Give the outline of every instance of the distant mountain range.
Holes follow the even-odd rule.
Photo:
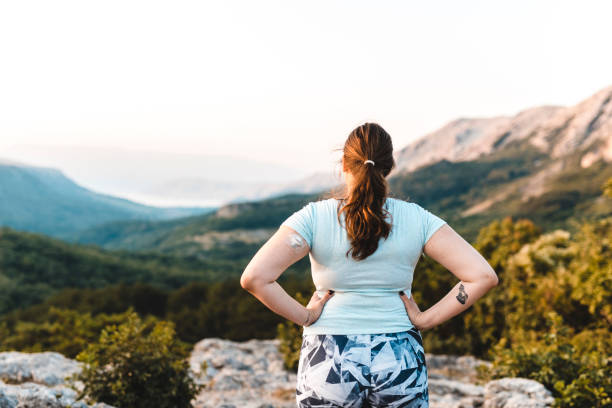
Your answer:
[[[0,165],[0,225],[28,231],[37,232],[61,238],[70,236],[76,232],[93,226],[112,221],[137,219],[142,220],[164,220],[211,212],[214,208],[162,208],[143,205],[128,200],[93,192],[77,184],[65,176],[61,171],[51,168],[37,167],[6,160],[1,160]]]
[[[611,213],[610,203],[601,196],[601,186],[612,174],[612,87],[607,87],[574,107],[547,106],[525,110],[512,117],[463,118],[452,121],[437,131],[424,136],[396,152],[397,167],[388,178],[394,196],[419,203],[440,214],[468,237],[474,237],[480,227],[491,221],[508,215],[529,218],[547,228],[566,226],[571,218],[604,216]],[[234,195],[234,201],[209,214],[198,216],[195,209],[159,209],[88,191],[67,179],[59,171],[4,163],[0,167],[0,224],[61,237],[73,241],[96,244],[111,248],[181,251],[188,253],[206,252],[220,242],[236,248],[237,243],[251,245],[264,239],[279,222],[306,200],[313,199],[341,181],[337,175],[319,173],[297,182],[259,184],[255,192],[240,184],[229,185],[194,179],[163,185],[157,193],[206,195],[212,190],[217,196]],[[191,217],[170,220],[181,215]],[[246,190],[239,196],[240,187]]]
[[[508,216],[530,219],[547,231],[557,228],[572,229],[571,219],[606,217],[612,213],[610,199],[602,196],[602,185],[612,174],[612,87],[608,87],[572,108],[543,107],[526,110],[511,118],[459,119],[451,122],[438,131],[419,139],[397,152],[397,168],[388,179],[393,196],[418,203],[430,209],[445,219],[468,240],[474,240],[480,228],[492,221]],[[159,250],[187,254],[207,253],[214,248],[218,251],[246,246],[251,249],[271,235],[283,219],[306,202],[317,199],[328,188],[306,194],[275,196],[255,202],[243,202],[224,205],[213,213],[178,224],[131,222],[95,227],[75,237],[77,242],[98,244],[110,248]]]
[[[290,193],[259,200],[232,203],[198,214],[201,209],[160,209],[89,191],[53,169],[28,166],[12,162],[1,162],[0,167],[0,224],[60,237],[69,243],[30,233],[0,227],[0,312],[40,302],[65,287],[101,287],[120,282],[151,282],[162,287],[176,288],[192,281],[215,282],[238,278],[249,260],[287,217],[307,203],[322,198],[327,189],[304,194]],[[612,87],[571,108],[544,108],[526,111],[511,119],[463,119],[455,121],[429,136],[445,147],[437,150],[426,137],[398,151],[398,171],[388,178],[392,196],[421,204],[444,219],[469,242],[473,242],[483,227],[507,217],[531,220],[545,232],[560,228],[573,232],[581,220],[612,217],[612,199],[601,194],[603,185],[612,175],[610,162]],[[307,276],[308,260],[307,256],[290,268],[295,276]],[[431,156],[417,165],[409,162],[421,160],[418,151]]]
[[[42,166],[61,169],[64,174],[78,184],[95,191],[154,206],[182,206],[199,207],[218,206],[227,202],[260,199],[275,193],[286,186],[299,189],[303,183],[298,181],[308,174],[288,166],[231,156],[178,153],[148,150],[144,148],[139,150],[110,147],[23,145],[14,145],[0,151],[0,156]]]
[[[142,192],[142,196],[157,197],[164,196],[173,198],[177,200],[196,203],[204,200],[208,200],[212,197],[225,203],[232,203],[259,200],[292,193],[301,193],[306,194],[320,191],[339,184],[343,182],[341,176],[330,173],[318,172],[309,176],[289,182],[272,182],[268,181],[256,183],[252,182],[218,181],[201,178],[184,178],[168,181],[157,185]]]

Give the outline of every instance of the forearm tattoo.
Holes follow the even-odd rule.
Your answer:
[[[460,283],[459,290],[459,292],[456,298],[461,304],[465,304],[468,294],[465,292],[464,287],[462,283]]]

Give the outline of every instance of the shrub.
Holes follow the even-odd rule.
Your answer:
[[[302,341],[302,326],[296,324],[288,320],[284,323],[279,323],[277,327],[277,337],[280,341],[279,350],[283,358],[285,368],[294,372],[297,372]],[[297,292],[295,297],[297,301],[304,305],[308,304],[308,300],[304,298],[301,292]]]
[[[496,357],[491,368],[479,367],[479,378],[486,379],[508,377],[520,377],[529,378],[540,382],[554,394],[556,407],[563,408],[600,408],[612,406],[612,360],[610,356],[610,335],[606,336],[603,330],[586,330],[578,336],[574,335],[573,330],[563,324],[561,316],[552,311],[545,316],[549,331],[543,334],[530,331],[521,333],[525,339],[508,349],[505,337],[491,351]]]
[[[491,370],[482,370],[481,375],[492,378],[515,376],[530,378],[543,383],[554,394],[556,407],[571,408],[595,408],[612,407],[612,333],[610,329],[612,321],[612,280],[610,274],[612,263],[610,240],[612,236],[612,217],[583,223],[573,237],[566,231],[559,230],[543,235],[532,243],[525,244],[521,250],[509,259],[505,272],[506,284],[504,290],[507,300],[503,310],[506,315],[504,332],[500,340],[489,352],[494,364]]]
[[[100,314],[93,316],[89,313],[83,313],[73,310],[51,306],[45,313],[46,320],[41,322],[17,321],[12,328],[4,321],[0,321],[0,337],[2,341],[0,345],[0,351],[9,350],[16,350],[27,352],[56,351],[72,359],[90,343],[98,339],[103,328],[111,324],[119,324],[125,322],[127,318],[126,313],[114,314]]]
[[[118,325],[110,325],[103,329],[97,343],[90,344],[87,348],[77,355],[77,360],[85,363],[82,371],[71,378],[84,384],[78,399],[85,397],[90,402],[101,401],[119,408],[143,408],[147,407],[166,408],[182,408],[191,407],[191,401],[201,389],[202,385],[197,385],[191,376],[186,358],[188,354],[188,347],[176,339],[173,323],[159,320],[151,316],[143,322],[138,315],[130,309],[125,323]]]

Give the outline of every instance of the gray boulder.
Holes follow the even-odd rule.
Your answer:
[[[91,406],[81,401],[76,401],[77,391],[67,386],[65,378],[81,371],[81,363],[67,358],[57,352],[26,353],[10,351],[0,353],[0,408],[114,408],[109,405],[102,403],[98,403]],[[82,390],[82,384],[77,381],[74,385],[77,389]]]
[[[16,384],[20,383],[29,382],[53,386],[64,383],[64,377],[80,371],[81,367],[80,362],[66,358],[62,354],[55,352],[29,353],[11,351],[0,353],[0,380],[6,383]]]
[[[485,386],[485,402],[483,408],[546,408],[551,406],[554,400],[551,392],[540,383],[531,379],[521,378],[503,378],[488,382]]]

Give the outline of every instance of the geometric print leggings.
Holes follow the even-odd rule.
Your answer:
[[[297,407],[352,407],[429,408],[428,378],[422,339],[420,331],[413,327],[406,331],[393,333],[340,335],[320,334],[303,335],[298,367],[296,391]]]

